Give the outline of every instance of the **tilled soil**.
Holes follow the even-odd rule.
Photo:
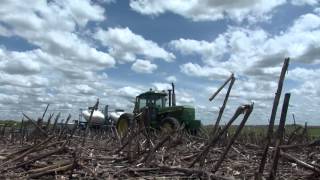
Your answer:
[[[46,136],[42,134],[22,138],[20,134],[7,133],[1,137],[0,146],[0,179],[185,179],[253,179],[258,169],[263,151],[263,138],[255,137],[255,143],[247,136],[239,136],[228,152],[221,164],[217,167],[217,163],[225,151],[230,138],[226,135],[220,138],[217,144],[211,147],[206,155],[197,162],[193,162],[209,142],[206,135],[192,136],[182,131],[167,134],[155,131],[133,130],[121,139],[114,131],[88,132],[84,139],[84,131],[77,129],[73,132],[71,130],[48,132]],[[293,141],[290,147],[283,147],[277,169],[276,179],[320,179],[319,172],[320,151],[316,145],[310,146],[310,143]],[[273,160],[272,156],[275,148],[271,146],[269,152],[266,166],[262,178],[268,178]],[[296,162],[299,160],[312,167],[307,168]],[[287,153],[296,159],[294,160],[285,157]]]

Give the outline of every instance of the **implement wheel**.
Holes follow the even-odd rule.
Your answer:
[[[133,124],[133,115],[128,113],[125,113],[121,115],[118,120],[116,126],[117,131],[120,137],[126,136],[124,135],[128,132],[129,128],[131,128]]]
[[[160,127],[161,131],[165,133],[170,133],[177,130],[178,129],[180,125],[177,119],[176,119],[172,117],[165,117],[165,118],[161,120]]]

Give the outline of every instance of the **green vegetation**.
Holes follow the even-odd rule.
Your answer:
[[[22,123],[14,120],[0,120],[0,126],[7,125],[9,127],[15,126],[16,127],[20,127],[21,124]]]
[[[267,125],[246,125],[242,130],[241,134],[249,134],[266,135],[268,127]],[[320,126],[308,126],[307,132],[309,136],[310,137],[314,139],[315,138],[320,138]],[[300,127],[300,129],[297,134],[301,134],[303,132],[304,128],[304,126],[300,125],[296,125],[288,124],[290,125],[286,125],[285,130],[287,135],[291,134],[296,128]],[[233,134],[236,130],[238,126],[236,125],[232,125],[229,130],[229,134]],[[206,132],[210,132],[213,128],[213,126],[212,125],[208,125],[204,127],[204,128]],[[276,125],[274,128],[274,132],[276,132],[278,127]]]
[[[320,136],[320,126],[312,126],[308,128],[308,133],[310,137],[312,137],[319,138]]]

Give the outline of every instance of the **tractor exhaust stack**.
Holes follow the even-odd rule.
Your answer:
[[[171,94],[172,90],[169,89],[168,92],[168,94],[169,98],[168,96],[169,102],[169,107],[173,106],[172,105],[172,98]]]
[[[172,81],[172,106],[176,106],[176,102],[175,91],[174,83]]]

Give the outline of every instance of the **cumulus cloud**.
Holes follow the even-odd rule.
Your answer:
[[[319,48],[320,34],[320,16],[315,14],[308,13],[301,16],[296,20],[295,20],[293,24],[286,32],[281,35],[276,36],[272,38],[268,39],[264,45],[268,53],[273,54],[281,52],[287,54],[291,57],[295,58],[298,61],[306,63],[315,63],[319,58],[319,54],[314,52]],[[271,50],[276,49],[278,50]],[[306,58],[299,58],[304,57]]]
[[[172,89],[172,87],[170,83],[157,82],[153,82],[152,85],[154,90],[162,91],[165,90],[165,91],[169,89]]]
[[[127,86],[120,88],[117,92],[117,94],[121,96],[131,100],[133,99],[142,92],[142,90],[134,87],[128,86]]]
[[[95,4],[90,0],[83,0],[76,3],[69,1],[37,1],[36,3],[32,1],[7,1],[3,2],[0,11],[2,30],[0,31],[2,36],[18,36],[24,39],[29,43],[37,47],[36,49],[30,51],[14,52],[5,51],[5,56],[1,59],[10,58],[8,62],[2,62],[2,67],[9,73],[35,73],[39,71],[39,64],[47,64],[47,67],[52,66],[60,69],[64,68],[73,69],[84,69],[87,71],[91,68],[96,68],[100,69],[112,67],[115,63],[114,59],[109,54],[99,51],[90,45],[87,41],[83,39],[81,33],[77,33],[78,29],[86,28],[88,21],[101,21],[105,19],[104,12],[104,8]],[[14,66],[22,72],[19,72],[12,67]],[[1,33],[1,32],[8,31],[12,33]],[[17,66],[14,64],[20,64]]]
[[[88,84],[80,84],[75,86],[76,88],[79,92],[80,93],[85,95],[87,94],[91,94],[91,95],[95,93],[95,90],[87,85]]]
[[[319,1],[317,0],[291,0],[291,3],[294,5],[300,6],[305,5],[315,5],[319,4]]]
[[[164,79],[168,82],[177,82],[177,78],[174,76],[172,75],[165,78],[167,79]]]
[[[266,101],[271,102],[271,101],[274,97],[274,93],[272,93],[276,90],[277,84],[277,83],[273,81],[255,81],[254,79],[246,80],[241,80],[237,79],[235,82],[232,92],[231,97],[236,97],[240,99],[244,100],[248,102],[255,101],[255,102],[260,101]]]
[[[195,64],[190,62],[180,66],[181,72],[189,76],[204,77],[205,77],[212,80],[216,80],[226,78],[230,76],[231,74],[231,72],[223,68],[217,67],[213,67],[205,66],[201,67],[199,64]]]
[[[156,70],[157,69],[157,65],[156,64],[152,64],[150,61],[138,59],[137,61],[132,64],[131,69],[136,72],[139,73],[145,73],[149,74]]]
[[[26,53],[22,52],[13,51],[9,51],[0,48],[0,69],[5,72],[11,74],[27,74],[25,75],[35,74],[39,73],[41,71],[41,67],[39,62],[37,62],[37,60],[38,56],[36,51],[30,51]]]
[[[229,26],[227,30],[219,35],[212,41],[207,41],[191,39],[179,39],[170,42],[170,46],[182,55],[182,57],[187,59],[195,55],[201,58],[201,62],[193,61],[180,65],[181,72],[187,75],[212,80],[218,80],[222,83],[232,71],[238,76],[231,94],[230,98],[237,103],[249,103],[253,101],[257,104],[253,117],[265,117],[267,120],[269,115],[266,110],[271,109],[277,82],[285,56],[290,57],[293,67],[302,65],[302,67],[290,70],[287,76],[290,81],[285,83],[286,91],[292,92],[293,96],[291,104],[299,104],[302,100],[308,108],[313,109],[318,106],[314,102],[320,94],[318,85],[318,66],[320,61],[319,46],[320,37],[319,14],[315,13],[306,13],[301,15],[290,23],[286,29],[276,34],[269,33],[266,29],[262,29],[258,27],[241,27]],[[301,115],[312,118],[310,114],[299,112],[298,108],[292,107],[291,110],[297,112]],[[221,55],[214,51],[222,47]],[[219,85],[214,88],[210,88],[210,93],[214,92]],[[218,72],[226,72],[221,74],[214,74]],[[210,48],[204,47],[213,47],[210,53]],[[303,67],[308,65],[308,68]]]
[[[19,100],[19,96],[17,95],[12,95],[4,94],[0,93],[0,101],[2,104],[6,104],[17,103]]]
[[[302,81],[318,81],[316,80],[320,79],[320,69],[312,69],[298,67],[293,69],[288,72],[288,78],[292,80],[304,82]]]
[[[234,72],[241,73],[245,72],[249,67],[254,65],[259,59],[264,56],[265,52],[263,48],[264,43],[266,42],[269,36],[268,33],[261,29],[250,29],[234,27],[229,27],[227,31],[219,35],[216,39],[211,42],[206,41],[188,40],[175,40],[170,43],[174,49],[182,53],[182,55],[187,55],[192,54],[199,55],[205,66],[201,67],[204,68],[204,72],[197,72],[200,71],[200,65],[188,64],[182,66],[183,72],[187,73],[187,68],[189,72],[188,74],[194,74],[198,76],[202,73],[201,77],[209,77],[208,72],[210,68],[215,67],[219,67],[222,74],[226,74],[225,70],[222,69],[227,69]],[[265,63],[270,61],[261,61]],[[257,70],[262,73],[261,69]],[[214,72],[218,74],[220,72]],[[190,73],[193,71],[194,73]]]
[[[212,63],[221,60],[223,56],[227,51],[227,43],[224,36],[219,36],[217,39],[212,42],[192,40],[193,39],[184,39],[182,38],[178,40],[174,40],[170,42],[170,46],[174,49],[179,51],[180,52],[184,55],[189,55],[200,54],[202,58],[205,62]]]
[[[1,20],[11,26],[12,30],[17,33],[25,28],[26,34],[33,32],[30,30],[42,30],[44,29],[49,31],[56,30],[68,31],[73,30],[77,25],[82,27],[86,25],[90,21],[101,21],[105,19],[104,14],[104,8],[98,5],[93,4],[91,0],[82,0],[75,4],[72,0],[62,1],[39,1],[35,2],[31,0],[28,0],[21,2],[17,0],[3,2],[0,11],[2,17]]]
[[[177,105],[194,105],[195,101],[195,99],[192,95],[187,92],[180,89],[178,89],[176,93],[176,97]]]
[[[36,75],[26,76],[18,74],[9,74],[1,72],[0,73],[0,83],[3,85],[11,85],[21,87],[29,87],[31,88],[44,87],[50,84],[48,78]]]
[[[208,97],[234,71],[237,79],[232,90],[225,116],[231,115],[239,104],[255,101],[254,117],[267,123],[281,67],[284,57],[290,56],[292,60],[284,90],[293,93],[290,110],[297,112],[297,117],[309,118],[311,115],[305,113],[315,112],[320,103],[319,71],[320,13],[314,0],[292,0],[287,2],[296,5],[309,5],[305,8],[314,9],[283,25],[281,32],[275,32],[264,29],[254,22],[269,19],[285,1],[244,0],[238,1],[179,1],[160,1],[142,0],[130,1],[131,8],[140,13],[155,16],[168,12],[175,13],[193,21],[209,21],[226,22],[228,26],[223,32],[215,37],[209,33],[201,37],[211,37],[204,39],[192,39],[193,35],[176,38],[168,43],[160,44],[153,40],[147,39],[128,27],[108,26],[105,8],[101,6],[114,0],[82,0],[76,3],[69,1],[21,1],[3,1],[0,8],[0,35],[7,41],[17,39],[23,43],[16,51],[5,43],[0,45],[0,107],[34,114],[44,110],[46,103],[50,103],[52,111],[70,112],[77,116],[80,108],[91,107],[99,96],[101,105],[109,104],[111,109],[120,108],[131,111],[133,107],[134,97],[150,88],[158,90],[171,89],[171,83],[179,77],[176,91],[178,104],[186,104],[196,106],[201,109],[200,120],[207,111],[216,112],[221,104],[214,104],[222,101],[225,89],[213,104],[208,104]],[[127,67],[138,73],[152,73],[158,71],[152,77],[151,83],[144,79],[139,79],[134,82],[122,77]],[[108,69],[114,67],[118,64],[130,63],[130,65],[118,65],[115,77],[113,72],[107,75]],[[1,113],[0,118],[14,117],[13,113]],[[169,70],[176,73],[180,69],[180,74],[165,74],[167,66],[171,66]],[[176,57],[173,52],[177,54],[177,61],[170,64],[154,60],[174,61]],[[302,106],[308,108],[304,113],[298,108]],[[212,113],[208,116],[210,121],[215,114]],[[196,83],[190,76],[198,77]],[[133,76],[141,76],[135,72]],[[15,118],[20,117],[18,112]],[[164,48],[167,44],[169,49]]]
[[[313,101],[319,97],[320,93],[319,87],[320,81],[320,69],[318,68],[304,68],[298,67],[289,71],[288,75],[288,79],[290,79],[298,82],[298,86],[294,87],[292,90],[292,92],[299,96],[302,96],[311,97],[312,102]]]
[[[166,12],[171,12],[177,14],[194,21],[214,21],[222,19],[227,18],[238,21],[242,21],[246,19],[250,21],[256,21],[268,19],[271,12],[277,7],[285,3],[285,0],[247,0],[229,1],[217,0],[213,1],[207,0],[194,0],[190,1],[178,0],[165,0],[161,1],[151,0],[130,0],[130,6],[133,10],[145,15],[158,15],[162,14]]]
[[[33,49],[15,51],[11,49],[6,49],[5,45],[1,44],[0,51],[0,77],[1,91],[7,95],[14,94],[20,98],[9,98],[2,96],[0,99],[0,104],[6,104],[9,100],[14,104],[19,104],[12,109],[18,108],[32,114],[37,113],[44,103],[51,103],[52,109],[57,108],[71,108],[68,104],[72,104],[73,113],[78,113],[77,107],[92,106],[95,100],[107,87],[105,80],[106,76],[98,72],[115,66],[115,61],[113,57],[107,53],[98,50],[90,42],[84,33],[89,30],[88,23],[93,22],[98,23],[105,20],[105,11],[103,7],[90,0],[82,0],[75,3],[72,1],[31,1],[27,0],[22,2],[14,0],[12,1],[5,1],[1,3],[0,12],[0,36],[4,36],[8,39],[19,38]],[[8,118],[8,113],[3,113],[0,118]],[[17,113],[15,118],[21,114]],[[7,108],[12,108],[9,104]],[[15,116],[11,113],[10,117]]]
[[[110,54],[123,62],[132,62],[136,60],[138,56],[142,56],[147,59],[162,59],[166,61],[171,61],[175,59],[175,55],[171,53],[162,48],[156,43],[150,40],[146,40],[140,35],[134,33],[127,27],[125,28],[109,28],[107,31],[100,29],[97,31],[94,37],[98,40],[105,46],[109,48],[109,52]]]
[[[92,47],[76,33],[77,27],[84,28],[89,21],[101,21],[105,19],[104,14],[104,9],[100,6],[94,4],[89,0],[83,0],[76,3],[71,2],[73,1],[49,1],[37,1],[36,3],[27,1],[4,1],[0,9],[1,23],[4,24],[3,28],[12,33],[2,33],[3,36],[18,36],[24,38],[31,44],[37,46],[49,54],[62,58],[66,61],[79,61],[85,64],[90,64],[95,63],[101,66],[112,67],[115,63],[114,59],[109,54],[99,51]]]
[[[313,101],[317,100],[320,94],[319,87],[319,82],[316,83],[311,81],[305,81],[307,82],[303,82],[299,87],[295,88],[292,89],[292,92],[299,96],[303,96],[308,95],[306,96],[312,97],[311,101]]]
[[[230,98],[232,98],[235,100],[240,100],[245,102],[249,102],[253,101],[255,102],[262,101],[260,102],[265,101],[271,102],[272,98],[274,98],[274,91],[276,90],[277,84],[275,81],[255,81],[257,80],[251,78],[245,79],[237,79],[236,77],[236,79],[230,94]],[[220,83],[220,84],[216,86],[212,86],[208,87],[205,89],[206,93],[212,94],[215,93],[223,82]],[[227,91],[226,91],[228,87],[227,85],[220,93],[220,95],[215,98],[220,100],[223,99]]]
[[[213,67],[219,67],[222,74],[226,74],[222,69],[227,69],[240,75],[251,76],[256,78],[270,81],[274,79],[281,69],[281,65],[285,57],[291,57],[294,62],[313,64],[319,63],[320,56],[319,52],[320,32],[320,16],[312,13],[302,15],[296,19],[288,29],[277,35],[272,35],[263,29],[257,28],[252,29],[235,27],[229,27],[227,31],[219,35],[216,39],[211,42],[207,41],[190,40],[182,39],[171,41],[171,47],[185,56],[192,55],[199,55],[204,65],[202,66],[191,62],[181,66],[181,71],[186,74],[201,77],[212,77],[209,72],[214,73]]]

